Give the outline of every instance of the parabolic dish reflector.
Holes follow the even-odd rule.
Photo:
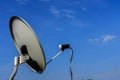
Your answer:
[[[37,38],[34,32],[31,27],[27,24],[27,22],[21,18],[16,16],[13,16],[12,18],[11,16],[10,23],[9,23],[11,35],[13,39],[17,49],[21,57],[22,56],[27,55],[31,58],[30,59],[26,61],[26,62],[31,69],[36,72],[42,73],[45,69],[46,65],[46,61],[42,47]]]

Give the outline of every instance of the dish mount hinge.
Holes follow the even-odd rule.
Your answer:
[[[18,56],[17,58],[17,55],[14,59],[14,65],[18,66],[19,65],[23,63],[24,63],[30,59],[31,58],[27,55],[23,55],[25,56]]]

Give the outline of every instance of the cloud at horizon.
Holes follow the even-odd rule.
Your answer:
[[[104,35],[104,36],[96,38],[89,38],[88,41],[91,42],[102,42],[106,43],[111,41],[115,39],[117,37],[114,35]]]

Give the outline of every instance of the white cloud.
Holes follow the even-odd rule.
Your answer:
[[[74,15],[70,14],[63,14],[64,16],[70,19],[74,19],[76,17]]]
[[[83,7],[80,7],[80,8],[82,11],[87,12],[87,8]]]
[[[66,17],[71,19],[75,18],[75,12],[73,10],[67,9],[63,9],[62,11],[62,15]]]
[[[58,17],[65,17],[71,19],[75,18],[75,12],[72,10],[68,9],[64,9],[60,10],[56,8],[53,6],[52,6],[50,10],[50,12],[54,15]]]
[[[111,41],[117,37],[114,35],[104,35],[106,36],[95,38],[91,38],[87,40],[90,42],[107,42]]]
[[[105,42],[107,42],[112,40],[117,37],[113,35],[106,35],[104,36],[102,41]]]
[[[53,14],[56,16],[60,16],[60,11],[53,6],[52,6],[50,10],[52,13]]]

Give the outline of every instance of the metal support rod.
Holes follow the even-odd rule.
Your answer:
[[[62,53],[61,49],[57,54],[50,59],[46,64],[48,64],[52,61],[58,56]]]

